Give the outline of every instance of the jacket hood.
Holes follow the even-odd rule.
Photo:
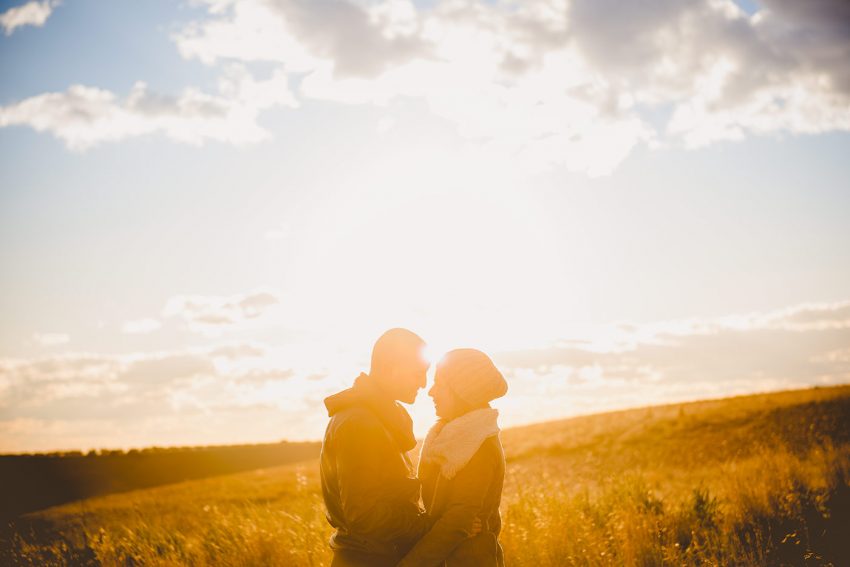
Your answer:
[[[372,412],[389,432],[401,451],[406,452],[414,448],[416,443],[413,431],[413,423],[407,411],[397,402],[386,397],[374,384],[367,374],[361,373],[356,379],[352,387],[330,396],[323,401],[330,417],[352,407],[363,407]]]

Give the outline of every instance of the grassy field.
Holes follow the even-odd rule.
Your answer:
[[[129,451],[109,450],[83,454],[77,451],[44,454],[0,455],[0,523],[25,513],[78,500],[136,489],[140,489],[281,465],[319,457],[321,443],[317,442],[305,443],[274,443],[226,446],[150,448]]]
[[[502,436],[509,462],[502,508],[504,529],[500,538],[510,566],[619,565],[850,565],[850,385],[630,410],[505,430]],[[2,565],[328,565],[330,557],[326,544],[330,531],[323,514],[316,461],[102,497],[50,509],[18,519],[4,534]]]

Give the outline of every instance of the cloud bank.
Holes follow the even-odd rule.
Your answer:
[[[599,176],[612,172],[637,146],[681,145],[693,148],[760,135],[850,131],[850,7],[842,0],[801,3],[788,0],[767,0],[751,15],[730,0],[653,0],[625,5],[614,0],[441,0],[427,8],[406,0],[357,1],[353,0],[198,0],[205,15],[176,32],[172,38],[183,57],[226,70],[236,63],[243,75],[225,95],[208,95],[189,89],[176,99],[154,95],[141,83],[124,99],[95,87],[74,86],[64,92],[39,95],[0,109],[0,126],[23,125],[54,134],[73,149],[83,150],[101,143],[157,132],[179,142],[198,144],[208,140],[239,144],[259,142],[271,135],[256,123],[259,112],[277,106],[296,106],[298,99],[353,105],[386,106],[409,97],[424,101],[432,114],[450,122],[471,145],[534,171],[555,166]],[[272,64],[276,70],[272,80],[258,82],[244,69],[255,63]]]
[[[292,420],[301,420],[305,423],[320,421],[321,415],[311,416],[306,407],[327,394],[328,384],[316,379],[314,374],[289,365],[276,351],[254,343],[223,343],[214,347],[121,354],[70,352],[59,355],[28,359],[0,359],[0,451],[47,450],[64,447],[89,447],[114,445],[117,437],[122,443],[168,445],[186,443],[215,443],[225,439],[237,441],[249,439],[275,440],[290,436],[282,428]],[[273,420],[277,425],[270,427],[265,418]]]
[[[258,318],[280,303],[277,293],[273,291],[260,289],[247,293],[228,296],[182,295],[174,296],[168,300],[163,310],[163,316],[167,318],[177,318],[183,320],[191,331],[206,333],[216,333],[225,328],[235,326]]]
[[[240,66],[231,66],[225,77],[221,79],[218,94],[208,94],[195,89],[187,89],[177,97],[162,95],[150,91],[144,82],[136,83],[127,97],[121,98],[111,91],[77,84],[62,92],[46,93],[0,108],[0,127],[27,125],[39,132],[48,132],[64,142],[70,150],[83,151],[105,142],[113,142],[156,133],[178,142],[201,146],[206,140],[242,145],[255,143],[269,138],[271,134],[256,122],[261,110],[274,106],[295,106],[296,102],[288,88],[288,80],[285,74],[277,73],[267,80],[256,81]]]
[[[506,402],[528,422],[570,413],[588,413],[605,409],[771,390],[850,383],[850,301],[828,304],[806,304],[772,312],[729,316],[715,319],[676,321],[645,325],[618,325],[608,329],[598,339],[564,341],[546,348],[496,353],[495,360],[511,378],[512,395]],[[529,405],[535,408],[534,412],[522,409]]]
[[[326,419],[321,399],[348,384],[361,368],[356,360],[332,361],[326,347],[310,351],[309,345],[272,345],[245,341],[216,343],[203,348],[117,354],[71,352],[27,359],[0,359],[0,451],[115,446],[114,438],[133,445],[237,442],[320,438]],[[828,304],[806,304],[773,312],[748,314],[711,319],[663,322],[649,325],[615,324],[597,337],[561,341],[545,348],[491,353],[511,384],[508,396],[497,402],[506,426],[627,407],[772,390],[850,383],[850,301]],[[220,312],[235,320],[269,301],[247,294],[239,300],[233,298],[187,302],[204,308],[186,307],[191,316]],[[428,397],[422,394],[413,411],[418,433],[423,434],[434,418]]]
[[[801,134],[850,129],[850,10],[842,0],[827,0],[802,6],[788,0],[769,0],[752,16],[728,0],[653,1],[627,5],[611,0],[530,0],[493,3],[480,0],[444,0],[428,10],[405,0],[362,3],[340,0],[318,3],[301,0],[208,1],[209,18],[189,26],[174,37],[181,54],[211,65],[226,61],[274,62],[301,79],[298,92],[303,97],[353,104],[385,104],[402,97],[424,98],[433,113],[454,123],[462,135],[535,168],[556,164],[594,174],[610,173],[638,144],[682,144],[693,148],[720,141],[781,132]]]

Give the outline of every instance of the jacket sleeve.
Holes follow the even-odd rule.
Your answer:
[[[396,448],[381,425],[374,420],[360,416],[352,418],[342,425],[337,435],[337,472],[341,505],[350,533],[382,542],[392,542],[405,550],[425,532],[427,519],[419,504],[420,485],[418,480],[407,476]]]
[[[480,512],[494,476],[494,467],[492,457],[486,449],[480,449],[469,462],[451,481],[451,490],[445,511],[440,517],[436,518],[430,531],[422,537],[400,563],[397,567],[433,567],[439,565],[450,556],[456,547],[470,536],[474,519]]]

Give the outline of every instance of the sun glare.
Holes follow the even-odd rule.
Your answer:
[[[435,366],[440,361],[447,351],[443,348],[435,346],[431,344],[427,344],[423,349],[423,357],[431,366],[431,371]]]
[[[309,249],[302,257],[296,273],[305,274],[292,294],[299,298],[299,315],[308,326],[335,334],[336,344],[350,344],[356,337],[375,334],[388,327],[402,325],[417,329],[437,349],[473,341],[481,348],[520,347],[552,331],[547,320],[569,284],[557,262],[547,217],[528,192],[514,186],[509,168],[480,163],[468,156],[454,156],[436,149],[428,153],[395,156],[382,171],[362,171],[360,186],[349,188],[332,207],[310,223]]]

